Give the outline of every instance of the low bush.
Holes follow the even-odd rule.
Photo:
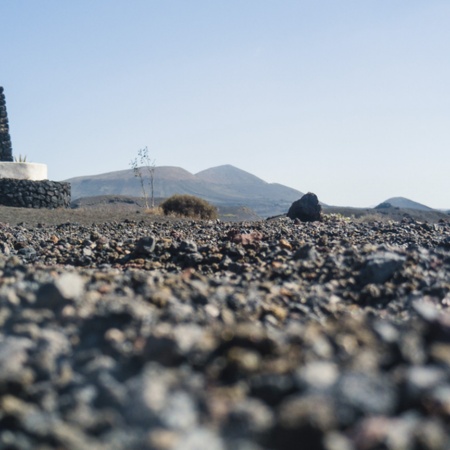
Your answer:
[[[165,215],[172,215],[204,219],[217,219],[217,209],[206,201],[197,197],[189,195],[174,195],[163,202],[160,205]]]

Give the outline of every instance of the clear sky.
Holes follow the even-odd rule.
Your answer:
[[[5,89],[14,155],[27,155],[29,161],[48,163],[50,178],[56,180],[126,169],[139,150],[147,145],[157,164],[179,166],[193,173],[218,165],[231,164],[270,182],[278,182],[305,192],[315,192],[323,202],[336,205],[371,206],[393,196],[403,196],[437,208],[450,208],[450,0],[0,0],[0,83]]]

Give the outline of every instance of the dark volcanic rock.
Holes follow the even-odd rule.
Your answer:
[[[144,237],[139,239],[136,244],[136,246],[134,250],[134,255],[138,257],[141,256],[148,256],[152,254],[155,249],[156,243],[156,239],[152,236],[147,236],[149,237]]]
[[[9,132],[9,125],[4,92],[4,88],[0,86],[0,161],[13,162],[13,157],[11,139]]]
[[[390,279],[397,270],[402,267],[406,259],[404,256],[397,253],[389,252],[377,252],[369,255],[360,275],[363,284],[374,283],[383,283]]]
[[[307,193],[298,200],[293,203],[289,209],[287,215],[291,220],[298,219],[303,222],[317,221],[321,221],[321,207],[318,198],[315,194],[311,193]]]
[[[447,222],[433,225],[413,221],[361,223],[327,215],[319,222],[295,223],[286,218],[266,222],[230,223],[182,221],[146,223],[128,220],[120,223],[41,225],[37,227],[0,225],[0,449],[194,450],[279,450],[303,448],[322,450],[356,450],[382,448],[450,449],[450,251],[450,226]]]

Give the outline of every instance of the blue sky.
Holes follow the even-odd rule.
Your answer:
[[[51,180],[127,169],[140,148],[147,146],[158,165],[180,166],[193,173],[218,165],[231,164],[271,182],[282,183],[304,192],[312,191],[328,204],[359,206],[374,205],[392,196],[404,196],[433,207],[450,208],[450,2],[446,0],[200,0],[76,0],[0,0],[1,42],[0,83],[5,89],[14,155],[27,155],[29,161],[47,163]]]

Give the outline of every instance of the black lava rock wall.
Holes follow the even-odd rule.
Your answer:
[[[35,208],[48,208],[52,209],[62,207],[68,207],[71,200],[71,188],[70,183],[50,181],[48,180],[36,181],[5,178],[0,178],[0,205],[16,207]]]
[[[4,93],[4,89],[0,85],[0,161],[4,161],[11,162],[13,161],[11,140],[9,132],[9,126]]]

